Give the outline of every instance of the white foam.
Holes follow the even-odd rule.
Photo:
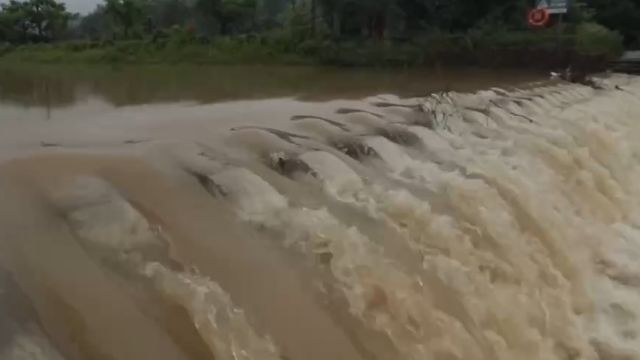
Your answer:
[[[145,218],[122,197],[111,185],[100,179],[89,177],[85,177],[76,179],[57,195],[56,202],[67,212],[67,218],[73,230],[80,238],[93,244],[118,250],[126,250],[154,244],[157,240],[153,230]]]
[[[216,359],[227,360],[281,360],[280,354],[271,339],[258,335],[249,323],[243,311],[236,307],[227,293],[216,283],[203,276],[195,274],[173,272],[162,265],[157,263],[151,263],[144,266],[143,273],[154,281],[160,292],[168,298],[184,307],[191,317],[196,328]]]
[[[356,191],[364,186],[362,179],[350,168],[343,162],[335,156],[326,152],[318,151],[306,153],[300,156],[300,159],[310,166],[321,179],[325,181],[325,184],[328,188],[329,192],[340,194],[340,193]]]
[[[430,296],[414,277],[401,271],[399,266],[385,256],[381,248],[373,243],[356,229],[346,227],[325,209],[292,208],[281,206],[246,206],[245,201],[234,202],[240,216],[254,223],[281,231],[285,236],[284,245],[296,248],[308,256],[329,259],[328,267],[348,302],[351,313],[371,328],[386,333],[406,359],[431,359],[434,351],[442,356],[469,356],[480,351],[479,346],[461,323],[442,311],[429,305]],[[244,185],[229,187],[232,197],[243,196],[234,192],[244,190]],[[260,179],[246,170],[242,170],[243,178]],[[262,183],[262,179],[249,181],[254,184]],[[282,195],[269,194],[269,198],[278,198]],[[214,175],[213,179],[221,179],[219,175]],[[455,344],[464,345],[464,350]],[[263,183],[260,188],[266,189]],[[270,187],[269,192],[275,191]],[[247,217],[248,212],[253,216]]]
[[[212,180],[217,184],[223,187],[230,195],[235,202],[243,218],[252,219],[260,218],[266,213],[282,210],[288,207],[288,201],[281,195],[269,184],[258,176],[246,169],[242,168],[233,168],[211,176]]]
[[[8,347],[4,349],[0,349],[0,359],[5,360],[63,360],[63,357],[52,347],[50,343],[41,336],[36,334],[30,334],[20,333],[15,335]]]

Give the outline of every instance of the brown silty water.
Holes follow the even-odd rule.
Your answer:
[[[443,91],[419,97],[380,95],[366,97],[351,88],[357,99],[339,100],[260,96],[252,100],[148,103],[148,99],[118,105],[74,88],[72,101],[58,105],[5,93],[0,109],[0,360],[262,359],[346,360],[501,359],[640,359],[640,222],[638,200],[640,81],[632,76],[611,75],[601,79],[602,89],[559,83],[529,83],[515,87],[485,82],[487,90]]]

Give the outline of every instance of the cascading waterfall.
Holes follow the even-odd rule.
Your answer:
[[[640,79],[617,74],[600,79],[602,89],[559,83],[540,83],[517,89],[492,89],[471,94],[449,92],[409,100],[384,95],[355,102],[316,105],[293,102],[290,111],[277,114],[288,120],[233,120],[224,130],[201,115],[229,109],[207,105],[193,106],[196,119],[179,124],[143,122],[121,127],[152,134],[151,140],[123,149],[71,147],[18,153],[0,165],[0,313],[0,360],[110,359],[335,360],[472,360],[640,360],[640,172]]]

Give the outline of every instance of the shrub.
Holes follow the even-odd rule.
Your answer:
[[[9,43],[0,43],[0,56],[1,56],[12,51],[15,48]]]
[[[78,52],[85,51],[91,49],[98,48],[102,45],[98,42],[92,41],[79,40],[71,41],[62,43],[61,47],[66,50],[73,52]]]
[[[619,33],[612,31],[601,25],[594,23],[585,23],[578,26],[576,30],[576,49],[579,53],[587,55],[604,55],[613,58],[619,56],[624,50],[622,37]]]

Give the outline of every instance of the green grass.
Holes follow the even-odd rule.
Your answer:
[[[13,62],[58,63],[129,63],[152,64],[167,63],[172,64],[181,63],[204,64],[300,64],[310,63],[309,59],[294,53],[287,53],[275,51],[270,47],[252,43],[230,45],[221,43],[211,44],[179,44],[163,43],[159,44],[143,41],[129,41],[112,43],[63,43],[50,45],[46,44],[18,46],[0,53],[0,61]]]
[[[294,41],[284,36],[265,36],[261,35],[230,38],[219,38],[212,42],[195,39],[165,39],[157,41],[144,40],[107,42],[82,41],[16,46],[0,46],[0,61],[19,63],[62,63],[185,64],[249,64],[368,66],[415,66],[439,64],[526,67],[540,67],[559,66],[564,62],[577,57],[596,58],[603,62],[619,55],[622,50],[621,39],[617,34],[593,24],[586,24],[578,27],[573,34],[558,36],[554,33],[545,31],[539,32],[480,31],[457,35],[438,33],[429,34],[407,41],[342,41],[316,40]]]

